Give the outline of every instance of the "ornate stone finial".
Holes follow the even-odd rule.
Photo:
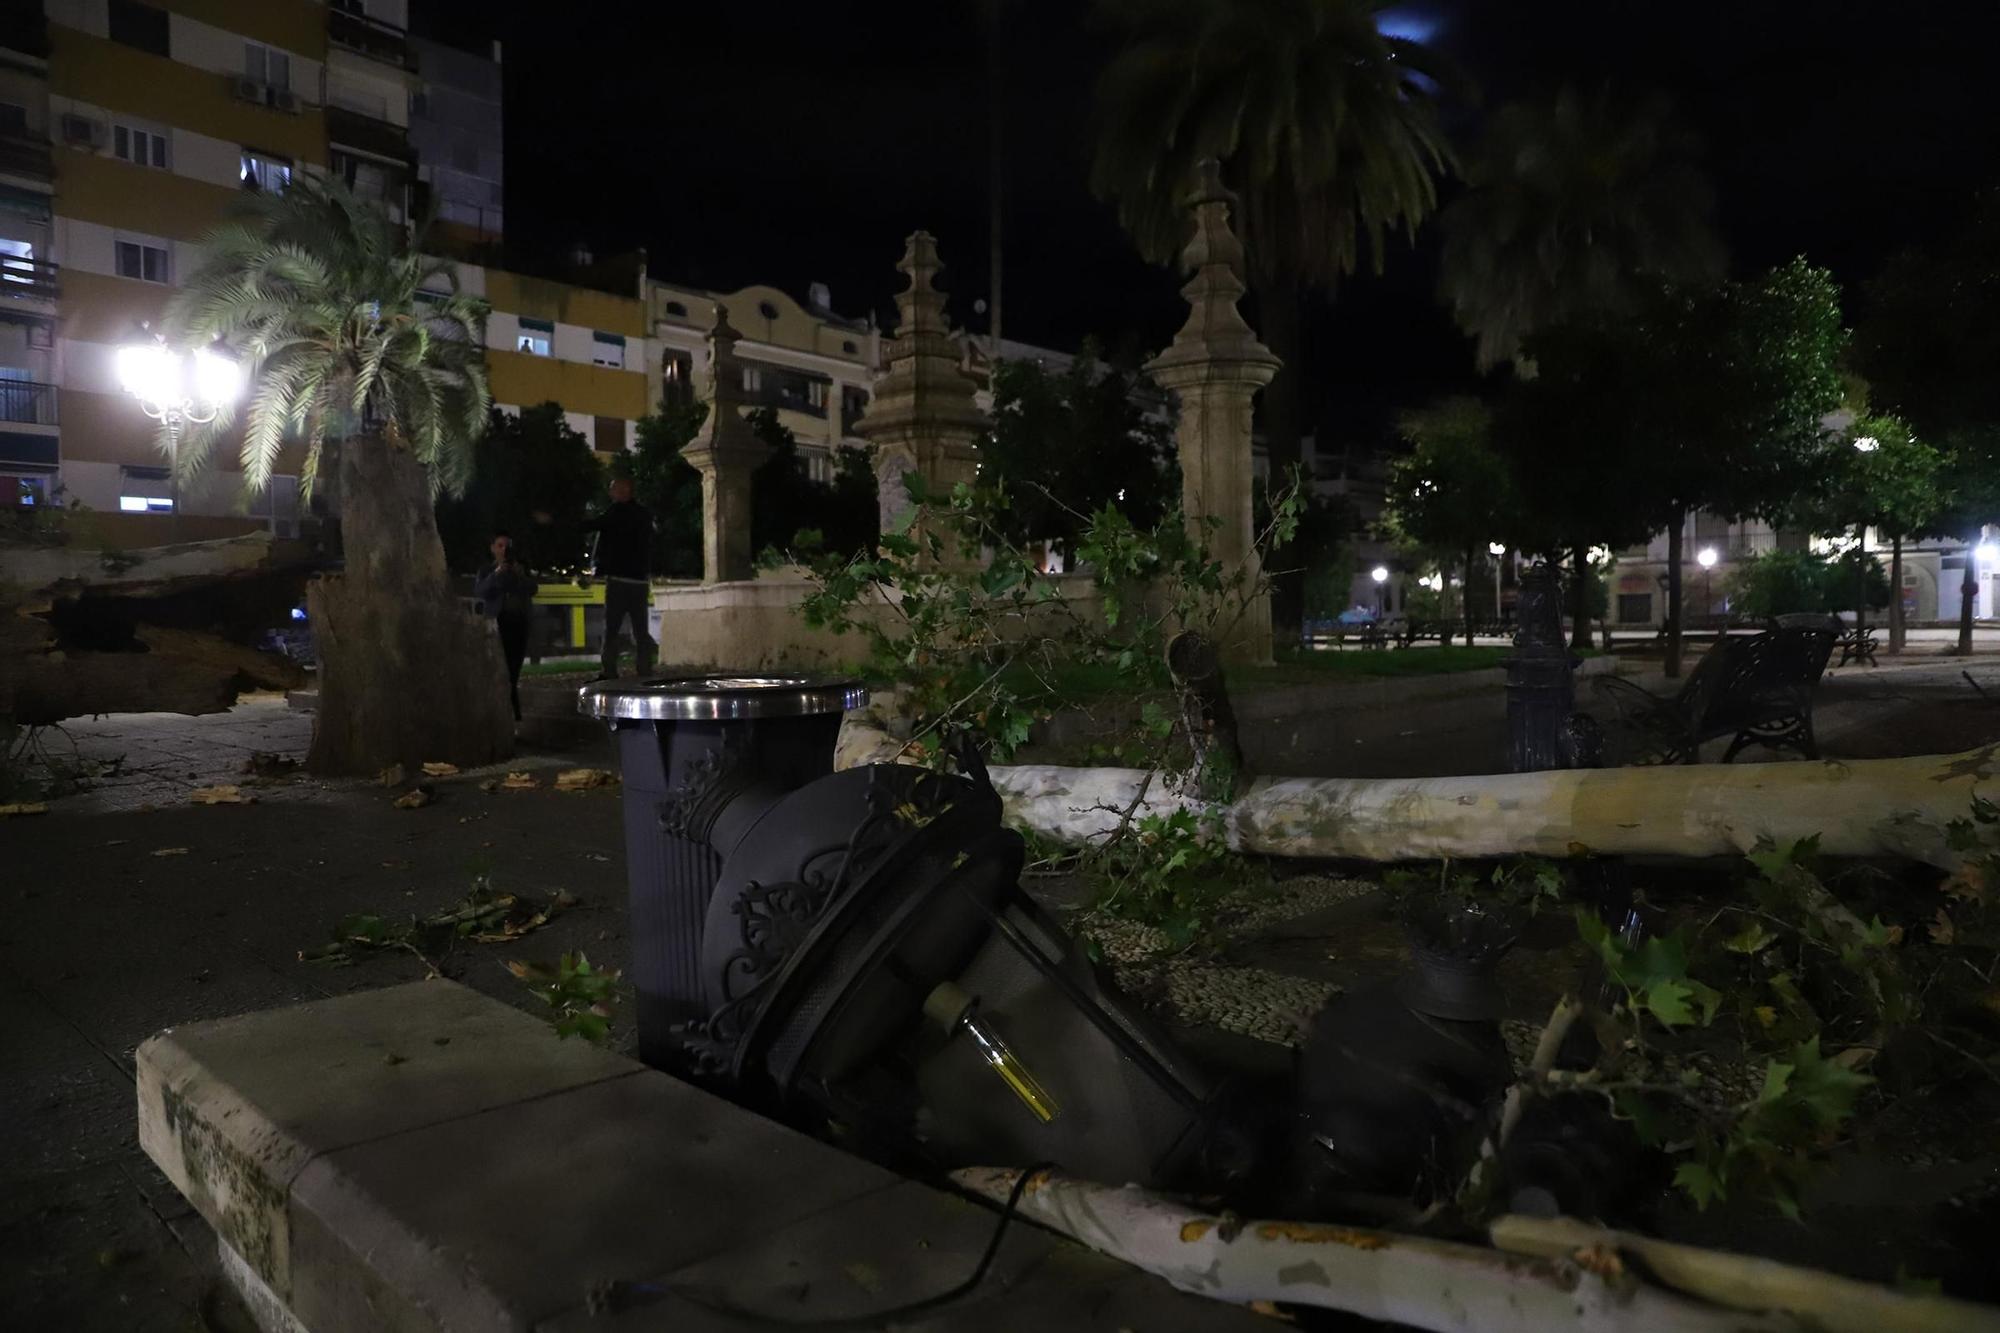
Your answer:
[[[1195,231],[1182,253],[1183,272],[1197,272],[1211,264],[1226,264],[1238,279],[1237,295],[1242,293],[1241,277],[1244,263],[1244,249],[1229,224],[1230,207],[1237,201],[1223,183],[1219,159],[1205,157],[1197,165],[1195,186],[1187,201],[1194,215]]]
[[[907,237],[905,253],[896,268],[910,277],[909,287],[898,295],[899,325],[897,336],[906,338],[918,333],[949,332],[944,312],[945,298],[935,287],[935,278],[942,268],[934,238],[927,231],[919,230]]]
[[[711,423],[722,416],[726,409],[733,410],[743,402],[741,364],[734,350],[741,334],[729,323],[727,306],[718,301],[715,305],[715,321],[707,338],[709,353],[707,383]]]

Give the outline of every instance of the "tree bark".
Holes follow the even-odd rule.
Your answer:
[[[1283,362],[1277,374],[1261,393],[1261,418],[1268,468],[1267,493],[1276,493],[1302,460],[1303,409],[1302,404],[1302,294],[1295,284],[1282,282],[1256,285],[1261,340]],[[1266,553],[1265,568],[1272,570],[1271,596],[1274,644],[1297,645],[1303,614],[1304,570],[1297,567],[1297,547],[1285,547]]]
[[[308,609],[318,660],[320,692],[308,765],[315,773],[369,774],[389,765],[443,761],[469,767],[501,760],[512,753],[512,723],[504,662],[492,623],[464,608],[451,592],[425,470],[406,450],[373,437],[347,440],[340,451],[341,529],[346,561],[344,574],[318,578],[308,587]]]
[[[1901,537],[1896,536],[1892,538],[1891,585],[1891,598],[1889,614],[1889,651],[1892,656],[1901,654],[1904,647],[1906,632],[1902,590],[1903,554]]]
[[[1392,861],[1520,855],[1665,855],[1691,858],[1740,855],[1765,837],[1782,844],[1817,835],[1823,852],[1836,856],[1899,856],[1950,869],[1962,860],[1949,846],[1948,825],[1965,817],[1975,793],[2000,796],[2000,755],[1977,751],[1959,755],[1827,762],[1680,765],[1437,778],[1260,778],[1246,785],[1233,803],[1206,805],[1161,774],[1134,769],[1004,766],[990,770],[1011,824],[1063,842],[1083,843],[1114,834],[1125,811],[1169,817],[1181,808],[1220,816],[1231,847],[1259,855]],[[841,761],[885,759],[893,741],[866,750],[851,736],[841,746]]]
[[[1685,509],[1675,507],[1669,531],[1668,556],[1667,627],[1664,673],[1668,679],[1678,678],[1681,673],[1683,648],[1682,568],[1686,517]]]
[[[1346,1311],[1370,1321],[1447,1333],[1474,1328],[1489,1333],[1543,1333],[1547,1330],[1654,1330],[1658,1333],[1748,1333],[1794,1327],[1784,1317],[1724,1309],[1662,1289],[1619,1270],[1576,1262],[1571,1254],[1548,1258],[1505,1255],[1483,1246],[1336,1223],[1236,1219],[1131,1186],[1117,1187],[1044,1170],[1020,1190],[1016,1207],[1024,1217],[1193,1293],[1238,1305],[1254,1302],[1285,1303]],[[1013,1196],[1020,1173],[1016,1168],[968,1168],[952,1173],[957,1184],[998,1204]]]
[[[1571,550],[1572,568],[1571,601],[1572,605],[1572,621],[1571,646],[1574,651],[1590,647],[1590,602],[1588,552],[1587,546],[1577,545]]]
[[[1974,607],[1977,591],[1976,576],[1976,547],[1969,544],[1965,551],[1964,566],[1960,591],[1961,599],[1957,653],[1962,656],[1970,656],[1973,650]]]

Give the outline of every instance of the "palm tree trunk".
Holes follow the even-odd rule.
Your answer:
[[[1669,529],[1668,558],[1667,627],[1664,672],[1668,679],[1679,678],[1681,671],[1683,650],[1682,633],[1682,564],[1684,549],[1685,510],[1677,506],[1673,511]]]
[[[1905,621],[1902,594],[1902,537],[1892,536],[1891,585],[1891,598],[1889,614],[1889,651],[1892,656],[1902,653],[1905,640]]]
[[[1302,460],[1302,295],[1295,282],[1256,284],[1261,339],[1284,364],[1261,395],[1262,425],[1268,465],[1267,493],[1276,494]],[[1297,549],[1289,547],[1266,553],[1266,567],[1274,570],[1271,595],[1274,643],[1296,645],[1303,613],[1304,570],[1297,568]]]
[[[1579,544],[1571,550],[1572,570],[1571,599],[1572,628],[1571,639],[1572,650],[1580,650],[1590,646],[1590,597],[1588,555],[1588,547]]]
[[[512,723],[504,662],[492,623],[461,605],[449,583],[425,470],[407,451],[372,436],[347,440],[339,452],[340,518],[346,558],[344,573],[317,578],[308,588],[308,613],[317,651],[320,694],[308,764],[315,773],[368,775],[397,762],[413,773],[425,761],[446,761],[466,768],[503,759],[512,753]]]

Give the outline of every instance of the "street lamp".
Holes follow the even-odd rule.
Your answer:
[[[1378,565],[1371,570],[1370,576],[1377,588],[1378,618],[1386,613],[1386,590],[1385,586],[1390,572],[1386,566]]]
[[[1710,572],[1719,560],[1719,554],[1714,546],[1706,546],[1698,552],[1697,561],[1704,572],[1704,616],[1712,614],[1712,597],[1710,589]]]
[[[1853,446],[1858,452],[1869,453],[1876,451],[1880,446],[1879,441],[1876,437],[1868,436],[1859,437],[1853,441]]]
[[[121,386],[136,399],[145,415],[163,424],[169,448],[170,504],[176,528],[179,514],[177,452],[179,435],[186,426],[212,423],[222,409],[242,396],[245,376],[241,364],[215,347],[200,347],[189,356],[177,353],[156,336],[148,340],[121,347],[116,354],[116,369]]]
[[[1494,618],[1496,622],[1502,620],[1502,561],[1507,549],[1504,543],[1490,541],[1488,548],[1489,555],[1493,557],[1495,596]]]

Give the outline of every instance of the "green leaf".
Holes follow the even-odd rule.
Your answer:
[[[1761,922],[1753,918],[1746,923],[1741,930],[1724,942],[1724,947],[1732,952],[1748,955],[1760,953],[1778,937],[1766,929]]]
[[[1662,1023],[1670,1027],[1692,1025],[1695,1020],[1694,1012],[1687,1003],[1694,993],[1688,985],[1663,978],[1648,985],[1641,994],[1641,1000],[1646,1010]]]
[[[1700,1210],[1705,1210],[1710,1203],[1725,1196],[1724,1184],[1715,1171],[1705,1164],[1696,1162],[1684,1162],[1677,1166],[1673,1180],[1674,1184],[1688,1193]]]
[[[1787,1093],[1794,1065],[1773,1060],[1767,1061],[1764,1083],[1757,1099],[1759,1104],[1769,1104],[1782,1099]]]

